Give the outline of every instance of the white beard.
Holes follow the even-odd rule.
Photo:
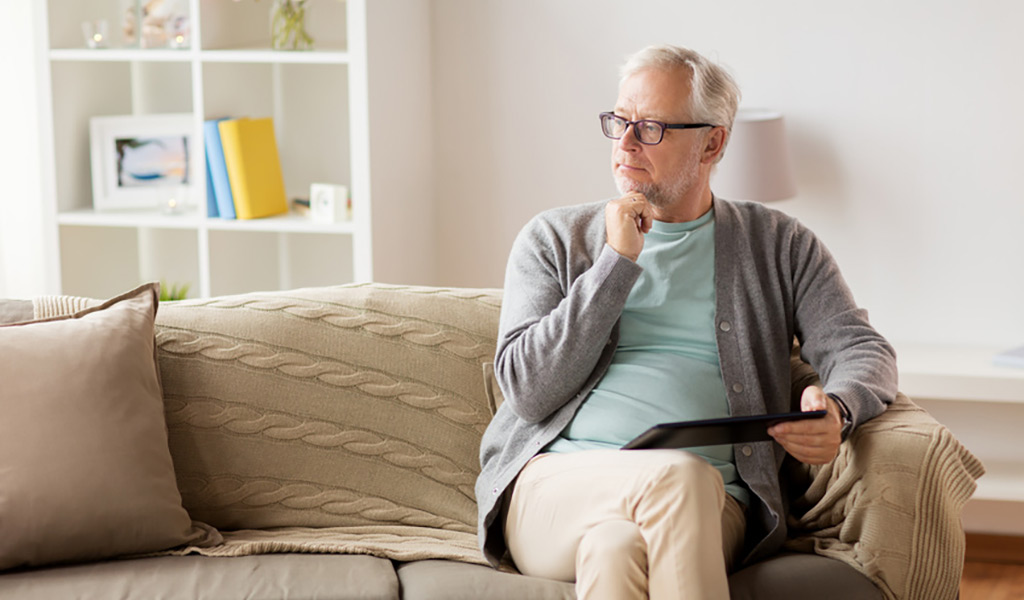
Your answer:
[[[677,173],[676,177],[660,184],[645,182],[640,182],[614,173],[614,177],[618,191],[622,195],[631,192],[641,192],[650,204],[657,208],[667,208],[674,204],[696,185],[699,175],[699,158],[694,156],[694,160],[688,161],[689,167]]]

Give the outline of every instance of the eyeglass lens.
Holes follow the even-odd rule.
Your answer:
[[[633,123],[635,135],[640,142],[647,144],[656,144],[660,142],[663,136],[664,130],[663,126],[659,123],[655,121],[643,120]],[[604,135],[613,139],[620,139],[625,133],[630,122],[613,114],[601,115],[601,121]]]

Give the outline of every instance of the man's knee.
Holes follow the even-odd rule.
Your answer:
[[[659,458],[660,465],[652,472],[652,481],[654,485],[662,485],[677,489],[700,489],[714,490],[720,487],[724,489],[720,472],[706,460],[692,453],[673,450],[666,450],[664,455]]]
[[[576,557],[576,566],[577,578],[590,576],[595,577],[608,576],[618,578],[632,579],[647,573],[647,545],[636,523],[628,520],[613,520],[600,523],[590,528],[581,538]]]

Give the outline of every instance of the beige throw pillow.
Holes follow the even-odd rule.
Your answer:
[[[181,503],[168,445],[160,383],[154,355],[154,322],[158,301],[158,285],[150,283],[102,304],[65,317],[0,326],[0,570],[151,552],[186,544],[204,545],[220,541],[216,531],[191,520]]]

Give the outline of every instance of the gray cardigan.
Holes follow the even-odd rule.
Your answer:
[[[475,487],[479,510],[478,531],[481,550],[494,566],[506,552],[500,516],[503,497],[526,462],[558,435],[608,368],[618,342],[618,317],[642,268],[605,245],[604,201],[549,210],[531,220],[515,240],[507,266],[494,372],[505,399],[487,429],[481,443],[481,471]],[[894,349],[870,326],[866,311],[858,308],[830,253],[812,233],[795,219],[759,204],[714,199],[715,237],[716,335],[721,368],[732,416],[800,410],[790,404],[790,352],[794,335],[801,343],[801,355],[820,375],[827,393],[838,395],[849,409],[855,426],[882,413],[898,392]],[[737,472],[752,492],[748,523],[748,563],[776,553],[786,537],[785,506],[777,474],[786,452],[775,441],[736,446]]]

